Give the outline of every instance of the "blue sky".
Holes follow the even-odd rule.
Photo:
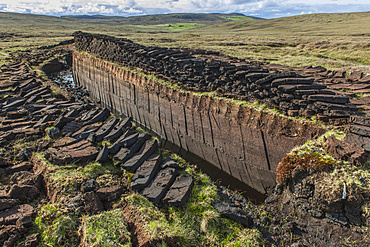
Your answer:
[[[62,15],[91,15],[96,14],[120,16],[125,16],[155,14],[180,13],[240,13],[253,16],[267,18],[274,18],[286,16],[315,13],[332,13],[349,12],[370,11],[370,0],[289,0],[205,0],[201,1],[189,0],[159,0],[155,1],[151,0],[0,0],[0,11],[7,12],[29,13],[61,16]]]

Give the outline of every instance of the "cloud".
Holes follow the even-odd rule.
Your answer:
[[[370,5],[367,0],[312,0],[310,1],[304,0],[209,0],[197,1],[199,0],[159,0],[155,1],[149,0],[0,0],[0,11],[41,14],[56,15],[67,15],[96,14],[126,16],[148,14],[173,13],[184,13],[188,12],[199,13],[230,13],[234,12],[263,17],[268,18],[272,18],[290,15],[298,15],[303,13],[344,12],[369,11]]]

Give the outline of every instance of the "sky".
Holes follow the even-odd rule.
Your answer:
[[[204,0],[202,1],[188,0],[93,0],[0,0],[0,11],[5,12],[12,12],[51,15],[57,16],[68,15],[94,15],[96,14],[114,16],[126,16],[156,14],[183,13],[241,13],[246,15],[267,18],[275,18],[287,16],[316,13],[332,13],[351,12],[370,11],[370,0]]]

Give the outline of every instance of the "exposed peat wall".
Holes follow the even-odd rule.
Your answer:
[[[145,75],[84,53],[73,51],[73,72],[77,84],[86,87],[89,91],[91,96],[109,108],[118,112],[132,117],[143,125],[157,133],[170,142],[198,156],[262,193],[269,193],[270,189],[275,185],[277,165],[286,154],[293,148],[322,133],[324,130],[312,124],[300,122],[296,120],[257,110],[251,107],[234,104],[227,100],[173,89]]]

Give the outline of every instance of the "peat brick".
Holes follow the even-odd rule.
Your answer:
[[[134,154],[131,158],[124,163],[121,164],[121,167],[127,170],[132,172],[136,171],[139,166],[141,166],[144,161],[149,158],[152,154],[158,150],[158,144],[156,140],[147,140],[142,146],[138,152]]]
[[[114,127],[107,136],[104,137],[105,140],[112,141],[116,139],[122,135],[127,128],[131,127],[131,123],[132,119],[130,116],[129,118],[125,118],[125,119],[120,121],[120,123],[119,123],[115,126]]]
[[[294,72],[287,72],[283,73],[279,72],[273,72],[275,73],[271,73],[267,76],[258,80],[255,82],[257,85],[261,85],[269,83],[276,79],[280,78],[297,77],[297,74]]]
[[[107,187],[98,189],[96,192],[96,193],[101,200],[102,201],[113,201],[117,199],[123,194],[124,190],[125,189],[121,186],[117,185],[118,186]]]
[[[91,124],[99,122],[103,122],[104,121],[109,117],[110,113],[108,109],[106,108],[102,109],[101,111],[91,118],[92,119],[88,121],[87,124]]]
[[[9,198],[13,198],[18,199],[23,202],[27,202],[32,200],[37,197],[40,193],[39,189],[37,187],[28,185],[13,185],[8,192],[7,197]]]
[[[50,148],[45,151],[45,158],[57,164],[64,164],[74,162],[87,162],[95,159],[98,154],[98,149],[91,145],[91,143],[85,140],[82,140],[78,142],[71,145],[66,146],[59,148]]]
[[[143,189],[147,186],[148,186],[154,177],[162,161],[162,155],[160,154],[154,154],[147,159],[136,171],[135,174],[132,179],[131,186],[132,189],[137,191],[141,191]]]
[[[311,84],[315,81],[314,80],[313,78],[282,78],[280,79],[276,79],[271,82],[271,86],[274,87],[276,87],[280,85],[284,85],[301,84]]]
[[[149,200],[158,205],[163,197],[170,187],[175,179],[177,175],[177,171],[175,168],[171,168],[167,168],[159,171],[159,172],[155,178],[141,193],[141,194],[149,199]]]
[[[358,109],[356,106],[348,105],[337,104],[324,102],[317,101],[312,105],[316,108],[318,108],[324,110],[333,110],[350,111],[357,111]]]
[[[358,135],[369,137],[370,137],[370,127],[366,126],[356,125],[351,124],[350,126],[349,124],[349,128],[350,132],[354,133]]]
[[[194,184],[192,176],[188,174],[182,174],[176,178],[173,184],[169,189],[164,199],[163,198],[163,202],[175,207],[180,207],[184,205],[185,205],[188,200],[192,190]]]
[[[309,85],[304,84],[288,85],[279,85],[278,88],[280,90],[288,93],[293,92],[297,90],[317,90],[326,89],[327,87],[326,85],[314,83]]]
[[[95,134],[96,134],[96,141],[98,142],[102,141],[104,137],[110,133],[110,132],[115,126],[119,121],[117,118],[112,118],[104,124],[103,125]]]
[[[168,157],[169,158],[166,158],[160,166],[161,169],[169,168],[168,167],[177,169],[179,166],[179,164],[175,161],[172,159]]]
[[[240,223],[246,227],[253,225],[253,220],[249,217],[245,211],[238,207],[234,207],[224,202],[218,201],[214,201],[210,204],[223,216],[229,218],[235,221]]]
[[[60,128],[58,129],[63,129],[64,126],[68,123],[74,120],[74,118],[70,117],[66,117],[62,115],[63,116],[58,117],[55,121],[53,125],[54,126]]]
[[[6,168],[5,171],[6,174],[11,174],[22,171],[29,171],[33,168],[33,164],[29,162],[23,162],[18,164],[17,164]]]
[[[33,215],[34,211],[33,207],[27,204],[22,204],[24,205],[18,205],[6,211],[0,212],[0,225],[15,225],[17,220],[22,217],[31,216]]]
[[[91,133],[95,132],[102,124],[100,123],[94,123],[96,124],[87,125],[83,127],[71,135],[71,137],[76,138],[74,139],[82,140],[87,138],[90,134]]]
[[[138,133],[137,133],[133,135],[135,136],[131,137],[133,132],[131,129],[128,129],[116,142],[109,147],[109,152],[113,154],[115,154],[119,151],[121,147],[126,146],[127,146],[128,142],[127,138],[131,139],[132,140],[133,142],[132,144],[137,141],[138,135],[139,137]],[[132,138],[137,138],[134,140],[133,140],[132,139]]]
[[[114,159],[122,162],[123,163],[124,163],[129,159],[137,152],[138,152],[146,140],[150,139],[151,136],[150,135],[145,133],[141,133],[138,137],[135,143],[134,143],[130,146],[125,147],[124,145],[120,150],[114,157]]]
[[[11,208],[15,206],[20,204],[20,200],[16,199],[0,199],[0,211],[3,211]]]
[[[21,99],[17,100],[11,103],[4,106],[3,108],[6,109],[10,109],[16,107],[22,106],[25,102],[26,104],[27,99]]]
[[[43,175],[39,174],[35,174],[31,172],[27,171],[22,171],[20,172],[14,173],[10,179],[11,183],[21,185],[26,185],[35,186],[41,191],[43,188]]]
[[[344,104],[349,103],[349,97],[343,96],[331,95],[327,95],[318,94],[314,95],[310,95],[308,98],[308,100],[315,101],[319,101],[331,103],[340,104]]]
[[[109,150],[106,143],[105,143],[103,148],[100,151],[95,161],[98,162],[103,162],[107,161],[109,153]]]

